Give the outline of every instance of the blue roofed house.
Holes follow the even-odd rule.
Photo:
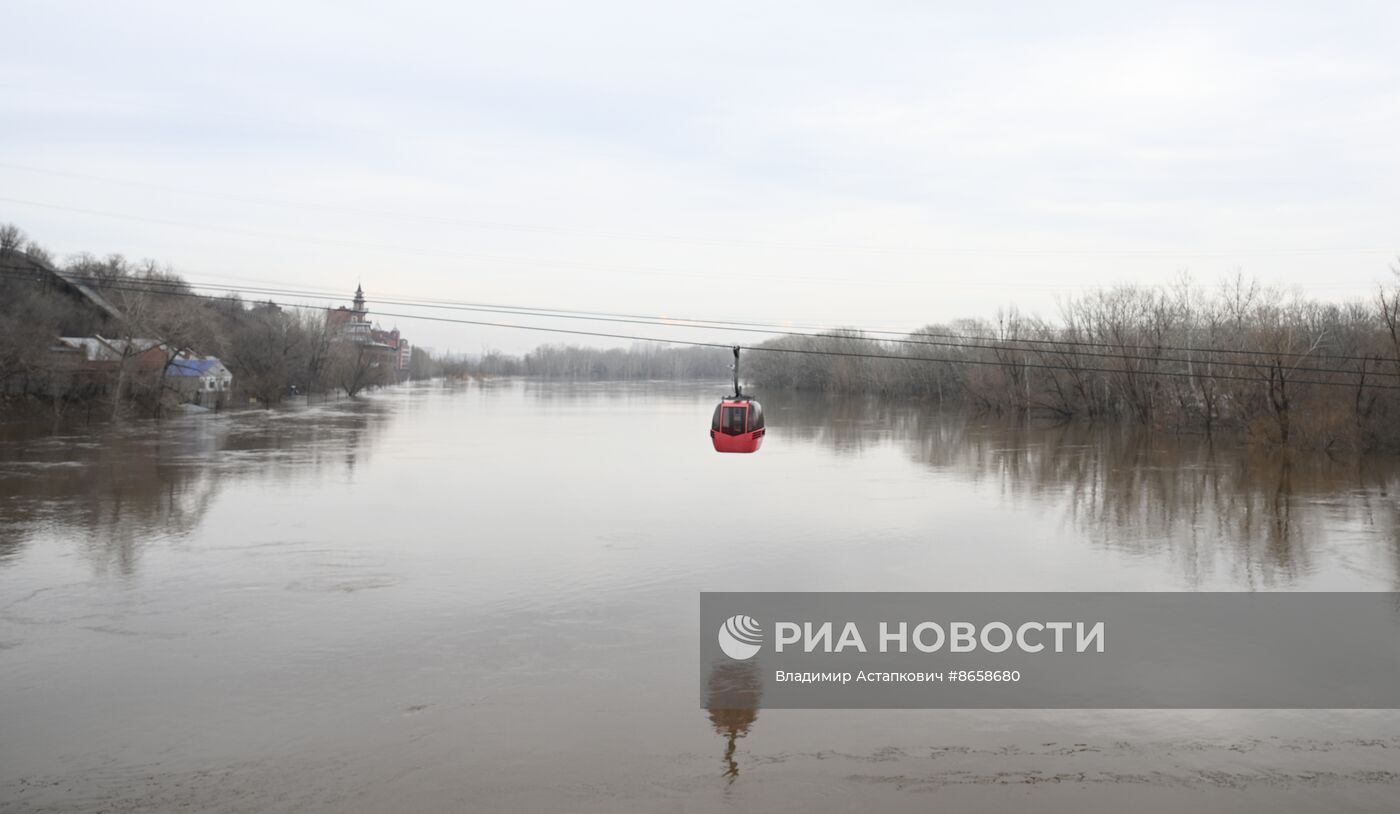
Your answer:
[[[215,357],[198,357],[182,354],[170,362],[166,372],[168,382],[195,404],[210,406],[218,406],[228,398],[233,377],[230,371]]]

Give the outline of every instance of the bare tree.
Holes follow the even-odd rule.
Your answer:
[[[331,353],[330,369],[332,379],[348,397],[354,398],[366,388],[387,383],[388,357],[380,348],[370,343],[344,340],[335,343]]]
[[[0,224],[0,251],[18,251],[26,242],[26,235],[19,227],[11,223]]]

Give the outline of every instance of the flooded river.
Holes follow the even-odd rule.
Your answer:
[[[770,434],[757,456],[719,456],[709,449],[708,417],[723,384],[594,385],[501,381],[450,387],[437,383],[382,391],[360,400],[53,433],[0,425],[0,811],[695,811],[1338,811],[1393,810],[1400,797],[1400,713],[1349,711],[705,711],[696,700],[699,591],[1258,590],[1400,590],[1400,465],[1388,460],[1276,454],[1086,426],[1011,426],[904,403],[763,393]]]

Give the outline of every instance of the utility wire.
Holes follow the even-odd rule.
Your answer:
[[[1121,369],[1054,365],[1049,364],[918,356],[901,356],[860,352],[789,348],[684,340],[616,333],[476,320],[374,311],[377,316],[444,323],[494,327],[560,334],[586,336],[697,347],[709,347],[729,350],[735,347],[752,352],[776,353],[911,362],[921,362],[1048,370],[1070,373],[1107,373],[1114,374],[1135,373],[1139,375],[1194,379],[1200,374],[1174,371],[1126,371]],[[107,284],[106,288],[185,297],[215,302],[226,301],[225,297],[169,289]],[[326,306],[265,300],[267,304],[280,308],[285,307],[331,312],[337,309]],[[1289,379],[1292,384],[1355,388],[1354,384],[1345,382],[1299,379]],[[1219,381],[1238,381],[1258,384],[1261,380],[1256,377],[1212,373],[1209,378]],[[1381,390],[1400,390],[1400,385],[1370,384],[1364,386]],[[1340,371],[1348,375],[1359,375],[1354,371]]]
[[[177,227],[263,240],[270,239],[305,244],[320,244],[405,255],[541,267],[556,270],[572,270],[660,277],[688,278],[712,281],[716,276],[751,281],[761,276],[753,274],[725,274],[702,270],[689,271],[643,266],[626,266],[571,260],[553,260],[482,253],[431,249],[420,246],[402,246],[356,240],[224,226],[56,204],[18,198],[0,197],[0,202],[127,221]],[[832,284],[849,286],[850,279],[808,276],[804,277],[763,275],[760,279],[787,284]],[[865,278],[861,280],[861,286],[902,287],[916,287],[927,285],[921,281]],[[980,288],[1008,287],[1059,290],[1065,288],[1051,286],[942,283],[943,288],[950,286]]]
[[[433,298],[404,299],[390,296],[376,296],[376,301],[420,307],[456,306],[463,310],[500,310],[505,313],[522,312],[546,312],[538,315],[583,315],[594,318],[615,317],[624,320],[636,319],[655,321],[660,324],[692,323],[696,327],[708,325],[772,328],[778,333],[798,328],[829,332],[853,331],[891,337],[923,337],[993,343],[1001,345],[1042,345],[1056,347],[1090,347],[1159,352],[1164,351],[1211,354],[1316,359],[1367,362],[1400,362],[1388,357],[1333,354],[1316,352],[1274,351],[1160,344],[1148,345],[1086,340],[998,338],[982,335],[924,331],[898,331],[850,326],[821,325],[706,319],[514,305]],[[193,287],[242,293],[261,293],[342,298],[344,292],[334,291],[196,283],[185,281]],[[920,340],[894,338],[885,341],[913,344],[936,344]],[[1160,357],[1138,357],[1152,361],[1171,361]],[[109,278],[88,276],[98,284]],[[1199,360],[1177,360],[1194,363]]]
[[[64,205],[10,197],[0,197],[0,202],[79,214],[264,239],[280,240],[306,244],[320,244],[437,258],[483,260],[494,263],[531,266],[560,270],[594,271],[603,273],[713,280],[716,276],[751,281],[757,279],[787,284],[835,285],[849,287],[851,282],[848,278],[808,276],[804,277],[746,274],[725,274],[707,270],[689,271],[643,266],[627,266],[571,260],[555,260],[425,248],[421,246],[399,246],[358,240],[222,226]],[[1061,291],[1070,288],[1096,289],[1104,286],[1090,284],[1082,285],[1039,286],[1027,283],[1010,284],[958,282],[937,282],[939,288],[1013,288],[1019,290]],[[924,281],[904,279],[880,279],[865,277],[859,283],[864,287],[928,288],[932,285]],[[1371,254],[1394,254],[1392,249],[1372,249],[1281,250],[1283,254],[1336,251]],[[947,250],[952,254],[978,254],[980,250]],[[1317,287],[1354,288],[1359,286],[1326,284]],[[1048,253],[1032,251],[1028,256]],[[1002,255],[1006,252],[989,252]]]
[[[948,335],[960,341],[902,338],[879,339],[838,333],[823,334],[789,330],[773,324],[618,314],[518,306],[475,304],[453,304],[449,301],[413,300],[377,296],[375,302],[419,308],[440,309],[669,327],[714,328],[726,331],[807,338],[828,341],[877,341],[885,344],[940,347],[967,350],[983,350],[1111,359],[1156,364],[1170,363],[1240,368],[1261,371],[1272,369],[1275,364],[1210,358],[1199,359],[1071,349],[1081,347],[1148,347],[1062,340],[997,339],[970,335]],[[149,286],[153,293],[181,285],[240,294],[267,294],[305,296],[341,296],[340,294],[309,289],[239,286],[185,282],[177,283],[156,280],[124,279],[123,283]],[[1234,354],[1271,358],[1332,359],[1369,363],[1396,362],[1389,358],[1249,350],[1163,346],[1150,346],[1152,351],[1173,350],[1221,355]],[[1360,373],[1388,377],[1400,377],[1400,372],[1352,370],[1294,364],[1289,367],[1290,372],[1328,373],[1354,375]],[[109,280],[95,275],[74,275],[70,276],[100,287]],[[896,336],[944,336],[936,333],[918,332]],[[1053,347],[1017,347],[1024,344],[1049,345]],[[838,332],[854,329],[826,328]]]
[[[880,255],[982,256],[1011,257],[1054,256],[1165,256],[1170,257],[1371,254],[1395,254],[1395,248],[1371,248],[1336,246],[1315,247],[1193,250],[1152,248],[1123,249],[1051,248],[1000,249],[957,247],[882,246],[863,244],[807,244],[778,241],[693,235],[656,234],[542,224],[529,224],[377,210],[334,204],[304,202],[207,190],[198,190],[90,174],[0,162],[0,169],[99,182],[105,184],[264,206],[271,205],[304,210],[427,222],[458,226],[538,233],[562,234],[593,238],[834,253],[856,253]],[[39,206],[46,203],[12,201]]]

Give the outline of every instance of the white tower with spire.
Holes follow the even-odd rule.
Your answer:
[[[365,342],[370,341],[372,325],[367,318],[367,308],[362,286],[357,284],[357,288],[352,303],[352,307],[349,320],[345,324],[345,333],[356,341]]]

